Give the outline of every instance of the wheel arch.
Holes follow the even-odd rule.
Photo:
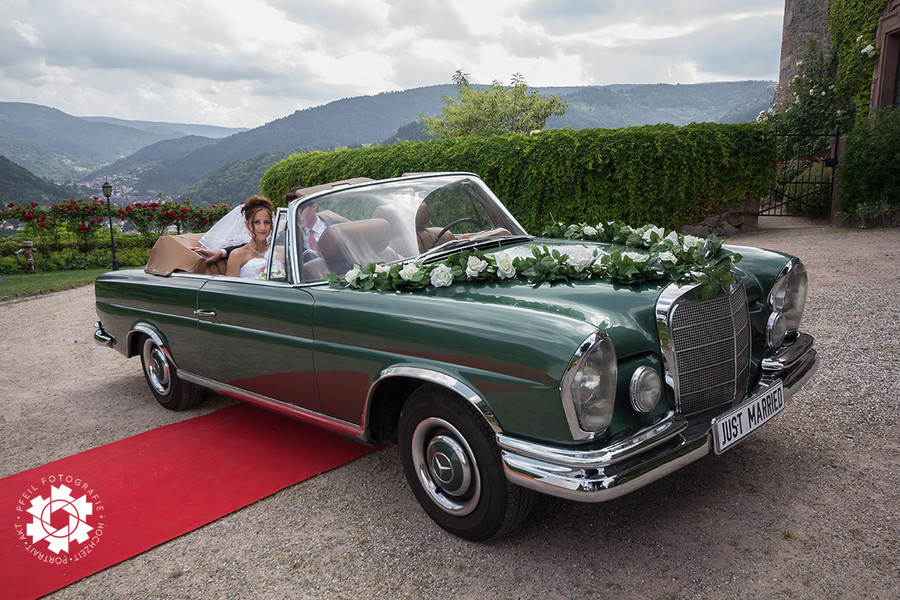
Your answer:
[[[485,400],[471,385],[449,374],[424,367],[404,366],[395,366],[383,370],[370,386],[367,400],[366,429],[372,439],[396,441],[396,432],[400,413],[407,400],[416,390],[425,385],[435,385],[449,390],[473,406],[496,435],[504,432],[493,411]]]
[[[150,337],[165,354],[169,362],[177,368],[177,365],[169,350],[164,337],[154,326],[146,323],[139,322],[132,326],[126,337],[127,358],[140,354],[140,342],[143,336]]]

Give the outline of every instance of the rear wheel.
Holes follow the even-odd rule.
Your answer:
[[[193,407],[202,400],[204,391],[197,387],[180,379],[166,351],[162,348],[150,337],[144,337],[141,348],[141,360],[144,374],[149,387],[157,401],[164,407],[171,410],[183,410]]]
[[[522,522],[530,510],[533,500],[533,492],[509,482],[504,474],[499,450],[492,430],[475,408],[448,390],[427,385],[412,394],[401,412],[398,436],[401,458],[406,476],[415,496],[432,520],[450,533],[472,541],[482,541],[504,535]]]

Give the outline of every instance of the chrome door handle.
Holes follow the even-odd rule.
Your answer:
[[[198,309],[193,311],[193,315],[200,317],[215,317],[217,313],[214,309]]]

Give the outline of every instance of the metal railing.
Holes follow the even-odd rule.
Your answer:
[[[759,214],[771,216],[826,216],[830,213],[833,196],[834,169],[837,165],[837,143],[840,131],[834,133],[818,134],[800,133],[776,134],[779,152],[777,185],[763,201]]]

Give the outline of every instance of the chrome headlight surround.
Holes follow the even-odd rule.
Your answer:
[[[649,413],[653,411],[657,405],[662,395],[662,383],[658,373],[655,369],[647,366],[641,366],[636,369],[632,375],[629,386],[630,398],[631,404],[635,411],[639,413]]]
[[[587,338],[579,347],[570,361],[560,383],[560,394],[571,434],[576,441],[595,437],[604,433],[612,420],[616,390],[617,366],[616,356],[613,344],[606,332],[600,330]]]
[[[766,343],[769,348],[774,349],[779,348],[784,341],[786,334],[786,325],[787,321],[783,314],[777,311],[771,313],[767,321],[766,329],[765,333],[766,337]]]
[[[792,258],[782,269],[775,281],[767,297],[769,311],[781,313],[785,320],[785,326],[786,336],[794,337],[799,329],[800,323],[805,306],[808,285],[806,268],[798,258]]]

